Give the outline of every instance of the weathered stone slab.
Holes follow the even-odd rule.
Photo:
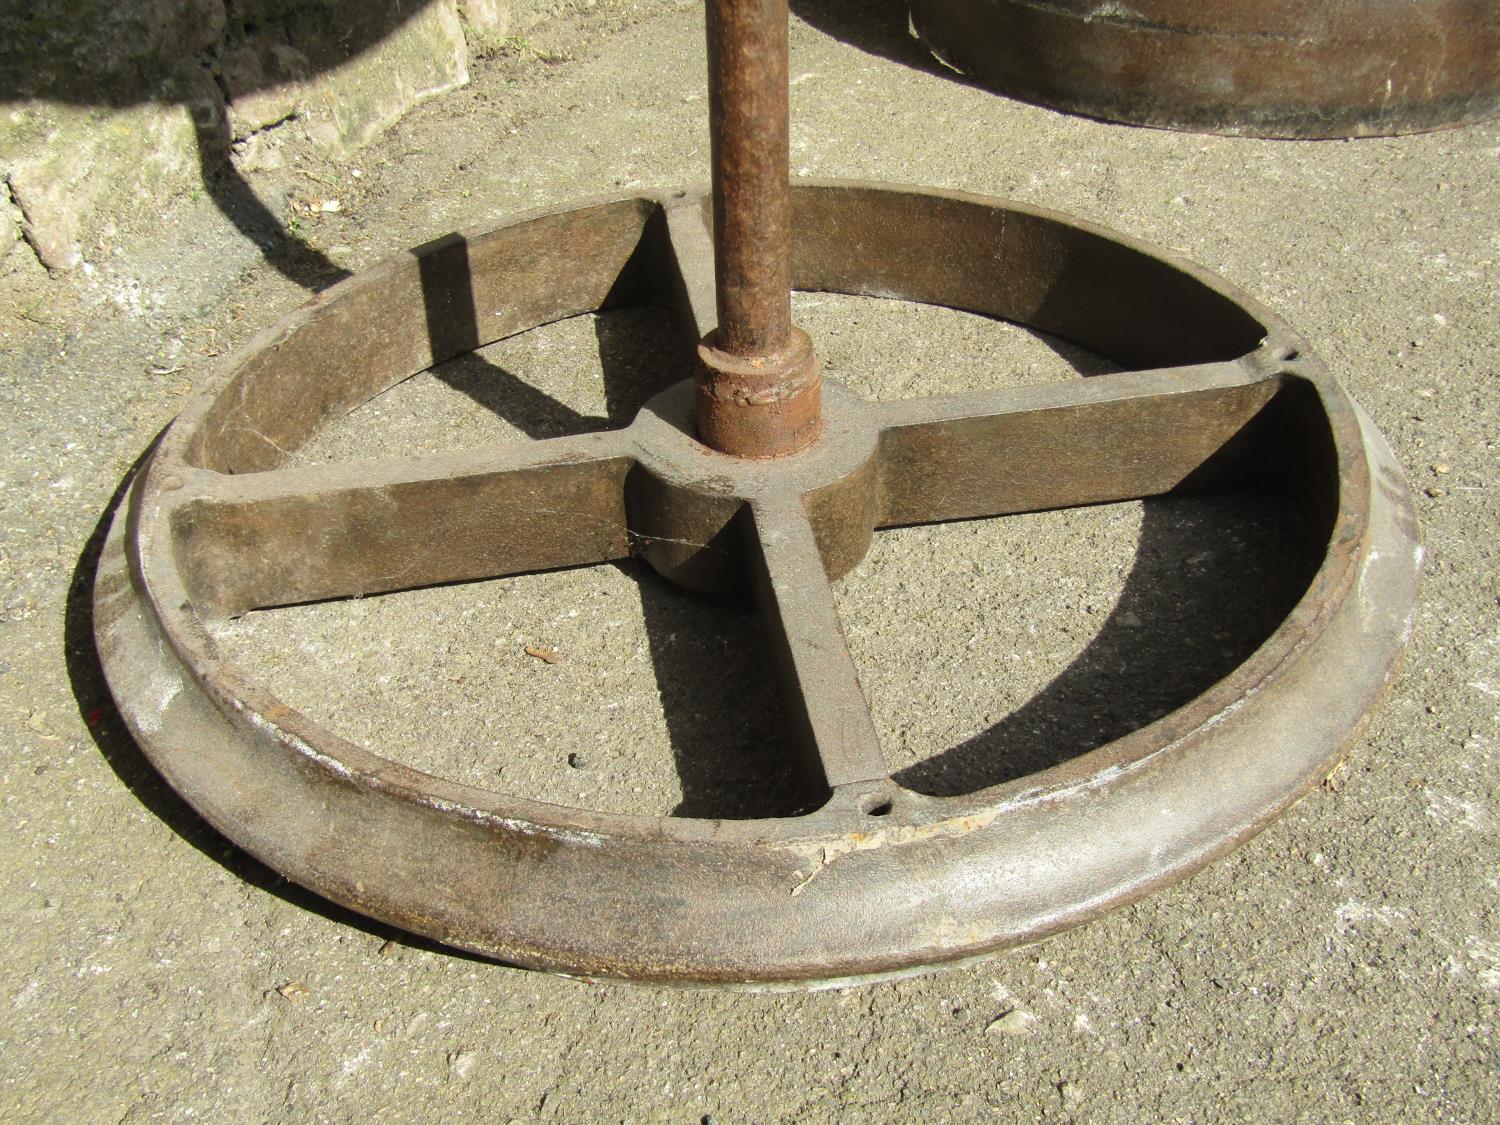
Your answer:
[[[18,228],[49,270],[73,269],[111,223],[141,218],[202,183],[202,170],[225,158],[231,144],[241,170],[277,167],[283,160],[281,146],[308,142],[337,157],[352,152],[376,137],[417,103],[468,82],[469,37],[504,36],[511,10],[502,0],[121,0],[41,0],[0,8],[0,160],[0,175],[21,215],[19,222],[0,209],[0,255],[13,246]]]
[[[14,134],[42,134],[44,140],[22,156],[8,158],[5,173],[10,192],[22,215],[22,230],[41,262],[51,270],[66,271],[79,265],[86,246],[97,239],[100,228],[117,218],[147,215],[200,180],[196,131],[186,105],[151,102],[119,109],[32,102],[10,113]]]
[[[218,69],[220,81],[228,97],[229,121],[232,139],[238,140],[299,115],[308,95],[310,63],[305,54],[288,44],[268,35],[227,51],[220,57]]]
[[[422,9],[394,34],[309,85],[300,116],[310,140],[333,152],[347,152],[368,143],[419,102],[468,83],[468,52],[455,0],[439,0]]]
[[[469,44],[471,52],[478,53],[495,50],[505,44],[513,28],[516,4],[503,0],[458,0],[458,9]]]
[[[439,0],[416,6],[409,0],[375,0],[362,3],[309,4],[304,0],[236,0],[230,6],[231,22],[217,71],[227,96],[232,140],[242,142],[260,130],[295,120],[307,138],[334,154],[353,151],[381,133],[418,102],[467,83],[469,54],[456,0]]]

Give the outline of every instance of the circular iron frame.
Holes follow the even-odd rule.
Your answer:
[[[282,874],[351,909],[497,960],[572,974],[746,986],[829,982],[910,971],[1040,939],[1184,877],[1254,834],[1325,776],[1388,683],[1409,631],[1422,555],[1406,483],[1383,438],[1294,333],[1267,309],[1196,267],[1117,234],[1037,208],[957,193],[824,181],[794,188],[794,282],[798,288],[899,298],[983,312],[1054,333],[1111,357],[1128,371],[1064,383],[878,404],[829,386],[823,435],[807,451],[772,461],[740,461],[693,438],[689,384],[663,391],[623,430],[387,462],[287,468],[290,451],[379,391],[454,354],[557,319],[627,302],[667,301],[682,315],[686,348],[712,326],[710,205],[701,191],[609,200],[524,217],[490,232],[437,241],[338,284],[257,337],[229,360],[224,381],[172,423],[136,479],[99,562],[94,623],[103,666],[128,728],[163,776],[220,832]],[[552,805],[438,779],[356,746],[275,699],[230,663],[213,639],[212,621],[265,606],[604,561],[630,552],[692,588],[753,590],[781,681],[794,742],[827,799],[807,816],[747,821],[616,815]],[[1221,485],[1268,488],[1298,510],[1316,561],[1305,593],[1275,632],[1235,671],[1188,705],[1116,741],[1033,776],[952,798],[920,795],[890,779],[827,584],[857,563],[877,528],[1143,497]]]

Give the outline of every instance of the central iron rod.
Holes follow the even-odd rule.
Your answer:
[[[710,0],[707,11],[708,63],[719,347],[735,356],[763,355],[783,349],[790,329],[790,244],[788,0]]]
[[[789,174],[788,0],[707,0],[707,28],[716,294],[719,327],[700,343],[696,411],[699,436],[708,446],[743,457],[768,458],[795,452],[814,441],[821,429],[820,377],[809,339],[791,323],[791,196]]]

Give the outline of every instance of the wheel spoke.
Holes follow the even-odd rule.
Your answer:
[[[573,436],[472,453],[449,453],[398,460],[295,468],[235,476],[196,472],[174,506],[171,522],[175,550],[195,606],[209,615],[234,615],[253,609],[600,562],[629,554],[622,489],[631,461],[619,432]]]
[[[842,628],[813,529],[800,499],[792,495],[751,504],[752,571],[757,601],[764,622],[793,739],[820,762],[830,787],[884,778],[888,775],[868,706]]]
[[[1260,351],[1237,361],[1114,374],[1065,383],[901,401],[885,405],[880,457],[880,527],[988,516],[1155,496],[1199,481],[1232,479],[1243,470],[1239,437],[1284,383]]]
[[[705,198],[694,193],[670,202],[665,207],[668,248],[668,268],[671,273],[670,299],[686,334],[695,343],[708,334],[717,324],[714,247]]]

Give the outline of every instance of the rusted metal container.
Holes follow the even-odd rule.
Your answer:
[[[1500,0],[911,0],[912,27],[940,59],[985,86],[1007,95],[1066,111],[1154,127],[1283,138],[1329,138],[1410,133],[1466,124],[1500,115]]]

